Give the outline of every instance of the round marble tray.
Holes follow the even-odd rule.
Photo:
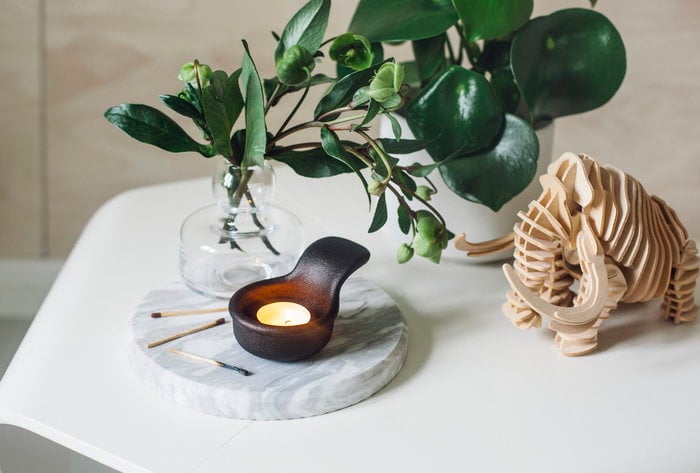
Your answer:
[[[243,419],[269,420],[299,418],[322,414],[346,407],[366,399],[391,381],[403,365],[407,348],[407,326],[404,318],[392,299],[382,290],[371,282],[358,278],[350,278],[342,288],[340,310],[331,339],[324,349],[308,359],[291,363],[274,362],[251,355],[240,347],[234,337],[228,312],[152,319],[149,314],[158,311],[226,306],[228,301],[208,298],[192,291],[179,281],[170,282],[150,292],[136,308],[128,323],[128,344],[132,365],[140,377],[162,396],[183,405],[210,414]],[[227,319],[225,324],[149,349],[145,345],[169,335],[221,318]],[[245,368],[254,374],[243,376],[229,370],[179,356],[168,351],[170,347]]]

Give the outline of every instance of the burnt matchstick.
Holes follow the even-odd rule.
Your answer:
[[[189,358],[216,366],[228,369],[233,371],[244,376],[249,376],[253,374],[248,370],[213,359],[208,358],[179,350],[174,348],[169,348],[170,352]]]
[[[193,309],[185,310],[181,310],[163,311],[150,313],[152,318],[157,318],[175,316],[195,315],[213,313],[220,312],[224,312],[228,311],[228,307],[221,307],[217,308]]]
[[[201,325],[185,331],[177,333],[157,341],[149,343],[147,346],[149,349],[163,344],[180,338],[185,336],[199,332],[207,329],[212,328],[225,323],[226,322],[224,318],[219,318],[218,320],[205,324]]]

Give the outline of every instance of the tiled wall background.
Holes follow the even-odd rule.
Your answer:
[[[240,63],[240,38],[248,38],[262,75],[273,73],[271,28],[280,32],[288,18],[305,2],[298,0],[119,0],[0,0],[0,203],[0,257],[62,257],[67,254],[91,214],[108,198],[131,187],[210,174],[211,165],[195,155],[174,155],[134,142],[101,118],[105,108],[123,102],[140,102],[158,106],[157,95],[178,90],[177,72],[181,64],[195,57],[216,67],[232,71]],[[694,0],[645,1],[631,0],[600,0],[598,8],[616,23],[628,47],[628,75],[620,92],[605,108],[557,121],[555,153],[571,150],[585,152],[619,166],[644,181],[646,176],[656,175],[657,188],[649,189],[665,197],[687,221],[696,214],[696,179],[677,180],[678,174],[700,177],[700,139],[697,118],[700,108],[700,61],[696,56],[700,38],[700,3]],[[357,1],[334,1],[331,31],[343,32]],[[587,6],[587,0],[536,0],[537,13],[545,13],[562,6]],[[695,218],[690,232],[700,236],[700,222]]]

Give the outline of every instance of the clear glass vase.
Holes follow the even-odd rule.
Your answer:
[[[266,163],[263,168],[256,167],[240,168],[222,160],[217,166],[212,179],[212,188],[216,203],[195,211],[182,224],[180,237],[180,273],[187,286],[200,293],[217,297],[228,298],[239,288],[251,282],[285,274],[293,269],[304,247],[303,231],[299,219],[292,213],[271,203],[274,195],[275,175],[271,166]]]

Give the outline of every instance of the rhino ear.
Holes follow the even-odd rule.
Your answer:
[[[585,207],[591,203],[593,199],[593,187],[588,176],[588,172],[592,162],[589,158],[568,152],[563,154],[560,158],[548,167],[548,173],[556,176],[563,184],[570,198],[581,207]]]

